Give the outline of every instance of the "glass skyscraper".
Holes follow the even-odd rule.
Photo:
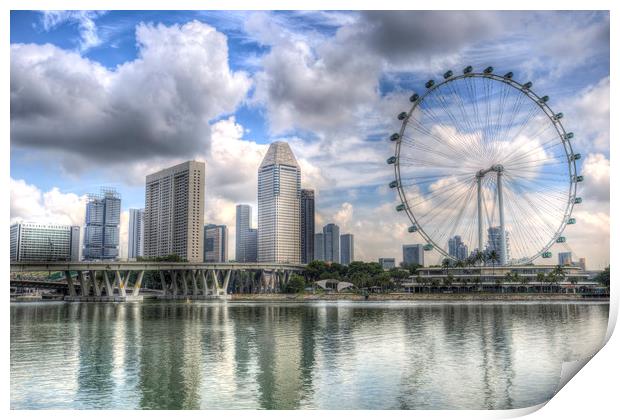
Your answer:
[[[333,262],[340,263],[340,233],[339,226],[333,223],[329,223],[323,227],[324,243],[324,257],[325,261],[329,261]]]
[[[301,170],[289,145],[285,142],[278,141],[271,144],[258,170],[258,262],[282,262],[301,263],[300,230],[300,196]]]
[[[340,236],[340,263],[343,265],[349,265],[354,259],[354,234],[344,234]]]
[[[252,224],[252,209],[250,205],[244,204],[240,204],[236,206],[236,225],[235,260],[238,262],[257,262],[256,247],[256,234],[251,231],[256,230],[251,228]]]
[[[300,223],[301,235],[301,262],[305,264],[311,262],[314,256],[315,212],[315,203],[314,190],[310,189],[301,189],[301,219]]]
[[[324,234],[322,233],[316,233],[314,236],[314,251],[313,260],[323,261],[325,260],[324,245],[325,245],[324,240]]]
[[[121,202],[120,196],[114,189],[102,189],[100,193],[90,195],[86,206],[85,229],[84,234],[83,257],[86,260],[116,260],[119,256],[119,238],[120,224]]]
[[[226,225],[208,224],[204,226],[204,262],[228,262],[228,254],[227,250],[228,244],[228,230]]]
[[[416,264],[424,267],[424,250],[422,244],[411,244],[409,245],[403,245],[403,261],[405,265],[409,265]]]
[[[135,259],[143,256],[144,234],[144,209],[129,209],[128,243],[128,252],[127,259]]]

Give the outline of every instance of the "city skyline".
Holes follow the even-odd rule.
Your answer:
[[[256,168],[272,141],[287,140],[294,149],[305,177],[302,187],[316,190],[316,224],[333,221],[356,237],[358,259],[372,261],[383,255],[399,255],[401,244],[420,242],[419,237],[406,233],[407,222],[393,212],[395,198],[386,186],[392,176],[383,164],[389,145],[375,141],[394,130],[395,117],[408,94],[442,69],[492,65],[535,80],[537,90],[549,95],[562,111],[583,155],[583,171],[588,181],[583,187],[584,204],[575,212],[578,222],[566,236],[575,255],[588,259],[588,265],[599,269],[609,264],[609,136],[608,123],[609,61],[608,26],[608,15],[601,13],[542,12],[529,14],[503,12],[470,14],[479,25],[470,41],[458,41],[451,32],[445,37],[451,56],[418,45],[417,50],[396,49],[397,53],[376,49],[382,39],[373,28],[381,24],[395,31],[403,24],[384,15],[353,12],[306,13],[284,12],[193,13],[121,12],[83,14],[96,37],[88,38],[80,32],[77,18],[60,14],[53,21],[49,12],[20,12],[11,14],[11,87],[56,83],[47,72],[34,74],[26,64],[30,57],[52,57],[40,65],[52,72],[52,62],[90,75],[83,84],[58,82],[59,94],[73,114],[60,107],[57,114],[68,126],[75,125],[78,137],[69,133],[58,144],[30,134],[29,127],[37,128],[28,115],[15,115],[11,127],[11,221],[31,220],[84,226],[83,202],[95,184],[117,187],[122,196],[120,256],[127,257],[128,209],[142,207],[145,199],[140,179],[146,168],[159,169],[193,158],[207,163],[207,193],[204,219],[233,227],[236,203],[255,205]],[[150,74],[147,65],[174,80],[187,80],[187,90],[217,99],[195,102],[190,95],[179,98],[197,118],[183,132],[173,109],[145,107],[137,110],[126,96],[101,91],[101,80],[110,80],[118,92],[129,91],[137,98],[141,84],[130,80],[127,73],[116,68],[119,64],[145,78]],[[99,135],[105,132],[114,140],[133,127],[127,119],[105,120],[98,128],[69,93],[67,86],[76,86],[83,94],[80,100],[91,109],[102,109],[97,97],[105,97],[109,106],[124,106],[136,111],[135,121],[146,122],[169,116],[173,135],[135,130],[132,142],[112,143],[102,149]],[[221,70],[222,79],[213,82],[185,77],[184,68],[163,66],[158,57],[177,52],[185,54],[194,65],[207,71]],[[536,45],[537,36],[556,39],[549,29],[559,24],[576,36],[570,55]],[[359,56],[367,59],[340,69],[334,65],[332,52],[349,50],[360,44]],[[450,12],[411,13],[406,21],[454,21]],[[224,58],[207,63],[186,46],[190,34],[201,40],[201,52]],[[31,96],[12,96],[11,109],[19,109],[24,100],[46,103],[40,92],[25,91]],[[338,90],[323,90],[345,72],[358,76]],[[306,87],[310,79],[320,81],[310,97],[294,89],[297,82]],[[300,41],[296,47],[274,36],[275,31],[286,31]],[[517,61],[503,53],[507,45],[515,57],[519,51],[529,51],[532,59]],[[488,21],[489,16],[500,22],[512,22],[501,36]],[[304,104],[315,104],[317,98],[324,98],[327,105],[300,112]],[[442,32],[438,23],[423,36],[429,41]],[[275,80],[285,84],[284,98],[276,96]],[[101,28],[110,28],[122,18],[125,26],[106,33]],[[278,71],[288,66],[301,70],[284,76]],[[304,61],[304,51],[313,51],[317,60]],[[329,65],[323,72],[314,65],[321,59]],[[427,253],[428,262],[437,262],[438,253]],[[417,57],[435,58],[423,66]],[[229,244],[235,243],[235,230],[231,228]],[[553,246],[554,258],[565,249]],[[484,38],[486,53],[477,52]],[[85,39],[99,39],[95,44],[84,43]],[[163,86],[153,93],[165,95]],[[415,25],[407,25],[406,31],[415,31]],[[136,59],[142,53],[146,65]],[[572,101],[576,94],[585,101]],[[127,151],[122,157],[116,149]]]

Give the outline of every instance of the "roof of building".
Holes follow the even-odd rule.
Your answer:
[[[291,166],[299,168],[299,166],[293,153],[288,143],[281,141],[277,141],[270,144],[268,151],[263,159],[259,169],[267,166],[274,165],[278,164]]]

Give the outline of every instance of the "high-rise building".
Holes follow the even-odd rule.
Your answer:
[[[510,245],[509,234],[506,230],[505,235],[505,242],[506,243],[502,244],[501,235],[501,231],[500,227],[494,226],[496,227],[488,227],[488,241],[486,251],[488,252],[495,251],[500,258],[499,264],[506,265],[510,260]],[[505,246],[506,252],[506,260],[504,261],[501,260],[503,246]]]
[[[146,176],[146,189],[144,223],[144,257],[156,257],[174,254],[190,262],[202,262],[204,255],[204,211],[205,189],[205,162],[189,161]]]
[[[453,257],[458,260],[464,260],[469,256],[468,248],[463,242],[461,236],[457,235],[448,240],[448,247],[449,255]]]
[[[424,250],[422,244],[411,244],[407,245],[402,245],[403,253],[403,261],[405,265],[410,265],[414,264],[424,266]]]
[[[226,225],[208,224],[204,226],[204,262],[228,262],[228,254],[227,250],[228,244],[228,230]]]
[[[301,170],[287,142],[278,141],[271,144],[258,170],[258,262],[282,262],[301,263],[300,228],[300,196]]]
[[[246,262],[258,262],[258,229],[254,228],[250,228],[248,231],[246,245]]]
[[[325,246],[324,238],[324,234],[322,233],[316,233],[314,236],[314,253],[313,260],[324,261],[325,259],[324,244]]]
[[[135,259],[143,256],[144,234],[144,209],[129,209],[128,243],[128,250],[127,259]]]
[[[10,262],[78,261],[79,259],[80,226],[75,226],[48,224],[19,222],[10,226]]]
[[[562,252],[558,253],[558,263],[560,266],[564,266],[568,265],[568,266],[572,265],[572,253],[570,252]]]
[[[85,229],[84,233],[83,256],[84,260],[116,260],[119,256],[119,243],[121,203],[120,195],[114,189],[102,189],[99,194],[90,194],[86,206]]]
[[[338,264],[340,261],[340,233],[339,226],[333,223],[329,223],[323,227],[324,243],[325,243],[324,247],[325,261],[337,262]]]
[[[580,268],[584,271],[586,271],[586,258],[582,258],[584,257],[580,258],[579,257],[579,262],[578,264]]]
[[[315,217],[315,205],[314,190],[310,189],[301,189],[301,201],[300,205],[301,219],[300,223],[301,239],[301,262],[307,264],[313,260],[314,252]]]
[[[343,265],[349,265],[354,259],[354,234],[344,234],[340,236],[340,263]]]
[[[252,242],[252,207],[246,204],[240,204],[236,206],[236,231],[235,254],[235,260],[238,262],[257,262],[256,251],[256,241]]]
[[[395,260],[395,258],[386,258],[384,257],[379,259],[378,261],[384,270],[388,270],[396,267]]]

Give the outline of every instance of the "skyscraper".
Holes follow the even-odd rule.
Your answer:
[[[379,259],[378,261],[384,270],[388,270],[396,267],[395,260],[395,258],[388,258],[384,257]]]
[[[254,228],[250,228],[247,235],[246,248],[245,247],[246,257],[246,262],[258,262],[258,229]]]
[[[422,244],[410,244],[408,245],[403,245],[403,261],[405,265],[409,265],[416,264],[424,267],[424,250]]]
[[[143,256],[144,234],[144,209],[129,209],[128,245],[128,252],[127,259],[133,259]]]
[[[79,250],[80,228],[79,226],[19,222],[10,226],[10,262],[72,261],[79,261]]]
[[[301,170],[287,142],[278,141],[271,144],[258,170],[258,262],[284,262],[301,263],[300,228],[300,194]]]
[[[228,254],[227,250],[228,244],[228,230],[226,225],[208,224],[204,226],[204,262],[228,262]]]
[[[497,226],[493,227],[488,227],[488,235],[487,252],[496,251],[500,259],[499,263],[502,265],[506,265],[510,259],[510,247],[509,234],[506,230],[505,235],[505,242],[506,243],[502,244],[501,235],[501,231],[500,227]],[[506,248],[506,261],[501,261],[502,249],[504,245]]]
[[[322,233],[316,233],[314,236],[314,251],[313,260],[323,261],[325,260],[324,245],[325,245],[324,240],[324,234]]]
[[[354,259],[354,234],[344,234],[340,236],[340,263],[344,265],[349,265]]]
[[[584,271],[586,270],[586,258],[582,258],[584,257],[580,258],[579,257],[579,262],[578,264],[580,268]]]
[[[86,206],[85,229],[84,235],[83,256],[84,260],[113,260],[118,258],[119,254],[119,241],[121,202],[120,196],[114,189],[102,189],[99,194],[90,194]]]
[[[240,204],[236,206],[236,232],[235,255],[235,260],[238,262],[256,262],[257,260],[255,255],[256,253],[255,249],[256,245],[251,243],[252,207],[246,204]],[[252,249],[254,249],[254,254],[250,256],[247,252]]]
[[[205,167],[204,162],[189,161],[146,176],[146,189],[144,223],[144,257],[151,257],[165,256],[174,254],[191,262],[201,262],[204,257],[204,229]]]
[[[459,260],[465,260],[468,256],[468,248],[462,241],[461,236],[457,235],[449,239],[448,244],[449,255]]]
[[[558,253],[558,263],[560,266],[564,266],[568,265],[568,266],[572,265],[572,253],[570,252],[562,252]]]
[[[305,264],[310,262],[313,260],[314,250],[314,245],[315,223],[314,219],[315,211],[314,190],[308,189],[301,189],[301,202],[300,206],[301,216],[300,226],[301,234],[301,262]]]
[[[340,261],[340,235],[339,226],[333,223],[329,223],[323,227],[324,243],[325,241],[324,250],[324,257],[325,261],[337,262],[338,264]]]

